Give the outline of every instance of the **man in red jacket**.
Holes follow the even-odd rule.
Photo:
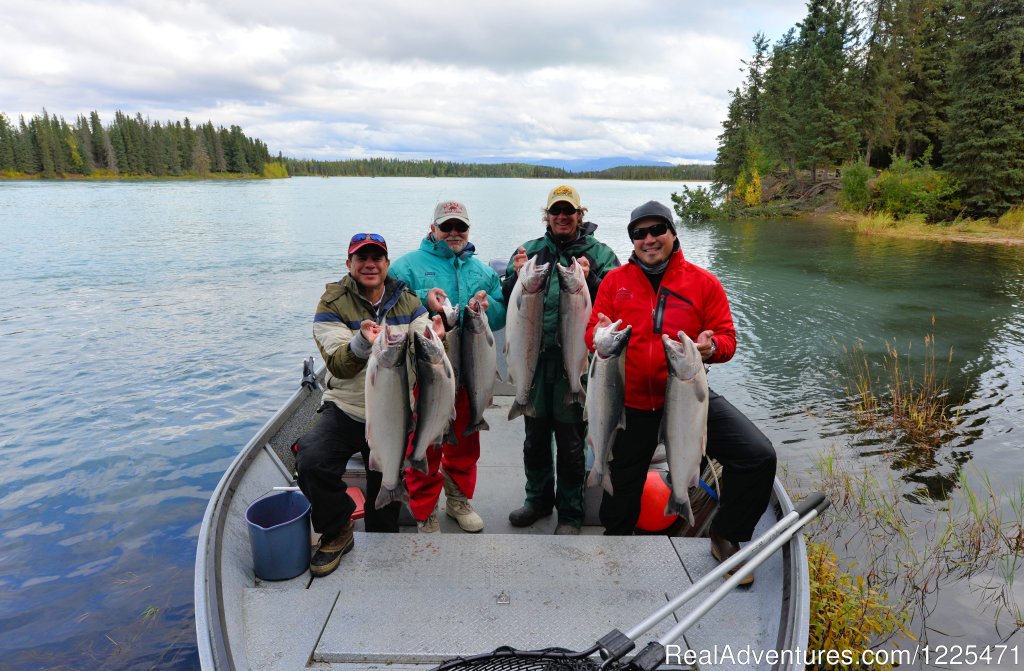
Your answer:
[[[632,210],[628,231],[635,249],[628,263],[609,272],[600,285],[586,334],[587,345],[593,350],[593,329],[620,319],[633,328],[626,354],[625,430],[618,433],[609,467],[614,496],[604,493],[599,515],[607,535],[631,535],[639,517],[641,497],[651,459],[656,449],[665,399],[667,364],[661,337],[663,333],[674,336],[682,329],[695,343],[704,361],[711,365],[731,360],[736,348],[736,336],[728,300],[720,281],[710,272],[688,262],[681,251],[670,208],[652,200]],[[723,397],[710,390],[709,397],[707,453],[723,465],[723,484],[719,510],[711,525],[711,554],[721,562],[738,551],[740,542],[750,540],[756,523],[768,505],[775,475],[776,457],[772,444],[754,424]]]

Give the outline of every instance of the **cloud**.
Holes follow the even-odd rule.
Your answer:
[[[393,0],[286,3],[249,0],[170,2],[91,0],[20,4],[4,0],[5,23],[0,24],[0,101],[9,116],[38,114],[42,108],[71,118],[96,108],[108,122],[116,109],[154,118],[238,125],[277,152],[296,157],[337,158],[379,155],[467,160],[490,157],[588,158],[613,155],[640,158],[713,157],[730,91],[742,81],[741,60],[749,56],[751,35],[760,29],[774,39],[803,16],[802,2],[721,0],[709,8],[704,3],[591,1],[493,3],[443,1],[420,3]]]

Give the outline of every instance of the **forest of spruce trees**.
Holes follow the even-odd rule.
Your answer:
[[[765,176],[796,180],[799,171],[809,172],[811,180],[855,163],[874,169],[915,167],[939,172],[922,181],[923,187],[946,190],[945,212],[975,216],[997,216],[1024,202],[1024,0],[809,0],[805,19],[771,45],[762,33],[753,38],[754,56],[745,63],[746,81],[732,93],[727,119],[723,122],[714,174],[716,185],[733,198],[752,205],[761,201],[760,187]]]
[[[62,117],[44,112],[26,121],[23,116],[15,126],[4,113],[0,113],[0,176],[7,174],[37,175],[48,178],[71,175],[138,176],[207,176],[213,173],[264,176],[267,166],[272,164],[267,147],[262,141],[244,135],[238,126],[215,128],[211,122],[194,128],[187,117],[184,122],[151,122],[138,114],[131,118],[118,110],[112,123],[105,127],[94,110],[88,117],[81,115],[71,125]]]

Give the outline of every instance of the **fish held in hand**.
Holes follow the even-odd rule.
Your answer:
[[[662,337],[667,362],[668,374],[663,418],[660,432],[661,440],[665,447],[671,482],[671,494],[665,511],[666,515],[675,514],[684,516],[692,527],[694,519],[689,499],[688,488],[699,485],[700,463],[706,448],[709,393],[704,363],[695,343],[682,331],[678,331],[678,342],[665,333]]]
[[[462,337],[461,345],[463,382],[466,388],[470,409],[470,420],[463,435],[490,428],[484,417],[484,412],[490,405],[493,399],[493,392],[497,375],[497,356],[495,339],[488,322],[486,313],[475,301],[471,301],[464,310]]]
[[[506,344],[505,351],[509,375],[515,387],[515,398],[508,415],[510,420],[522,415],[534,416],[536,412],[530,397],[543,337],[543,322],[544,302],[550,264],[537,264],[536,257],[531,257],[519,270],[518,279],[510,295],[506,321]]]
[[[617,432],[625,428],[625,354],[631,334],[631,325],[619,330],[621,319],[607,326],[594,329],[594,340],[595,352],[590,364],[588,379],[589,388],[585,403],[585,418],[588,422],[587,443],[594,456],[594,461],[586,484],[591,487],[600,486],[610,494],[614,494],[607,463],[613,458],[612,451]]]
[[[396,500],[408,501],[408,495],[401,477],[408,436],[412,422],[412,414],[409,400],[409,389],[407,355],[408,343],[407,331],[392,329],[385,325],[384,329],[375,339],[367,365],[365,388],[366,418],[366,439],[370,449],[368,468],[382,474],[381,488],[374,505],[379,509]]]
[[[428,472],[426,453],[429,446],[444,441],[454,420],[455,412],[454,408],[456,392],[455,376],[445,351],[444,344],[429,325],[422,333],[415,333],[416,374],[417,382],[416,424],[413,442],[413,451],[405,464],[424,473]]]
[[[585,332],[591,313],[591,299],[584,272],[578,261],[574,258],[570,267],[557,266],[560,284],[559,325],[559,334],[563,363],[568,379],[568,389],[563,400],[566,405],[574,403],[584,404],[586,395],[582,382],[582,377],[588,370],[588,351],[585,341]]]

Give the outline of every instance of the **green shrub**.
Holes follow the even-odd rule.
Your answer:
[[[839,202],[844,209],[854,212],[863,212],[867,210],[871,202],[871,193],[869,188],[868,181],[872,174],[872,169],[860,160],[845,167],[841,174],[841,189],[839,195]]]
[[[959,202],[955,199],[958,188],[956,180],[946,173],[923,165],[917,165],[902,158],[897,158],[889,169],[883,172],[874,184],[872,202],[872,206],[877,210],[885,210],[900,220],[914,213],[922,214],[931,222],[953,219],[959,211]]]
[[[684,184],[682,194],[672,193],[671,198],[675,204],[674,208],[677,214],[685,221],[705,221],[718,216],[718,208],[716,204],[717,197],[713,189],[699,186],[692,190]]]

